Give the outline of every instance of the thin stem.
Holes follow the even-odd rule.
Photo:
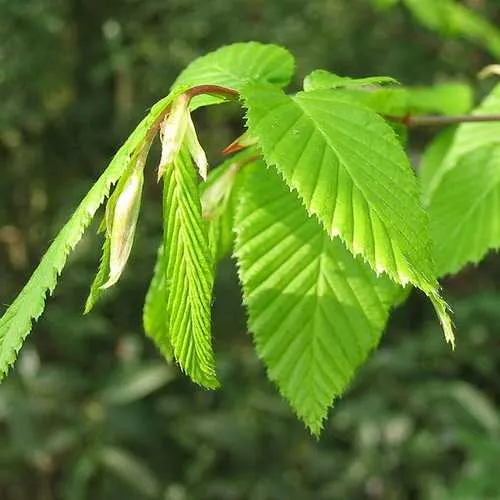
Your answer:
[[[219,96],[227,98],[233,100],[239,99],[239,92],[235,90],[230,88],[217,85],[200,85],[193,87],[186,91],[185,94],[189,98],[199,95],[203,94],[207,94]]]
[[[463,123],[494,122],[500,122],[500,114],[488,114],[486,115],[458,115],[452,116],[426,115],[414,116],[410,115],[402,116],[384,115],[385,118],[391,121],[403,124],[408,127],[440,126]]]

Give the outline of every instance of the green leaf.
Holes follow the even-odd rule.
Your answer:
[[[84,309],[84,315],[90,312],[99,300],[104,292],[103,286],[106,282],[109,276],[109,272],[110,266],[109,267],[110,255],[110,239],[108,234],[106,234],[103,246],[102,254],[98,271],[93,281]]]
[[[168,283],[166,273],[166,266],[167,262],[164,254],[163,243],[159,248],[153,276],[152,280],[147,293],[143,310],[143,324],[146,335],[153,339],[165,359],[169,361],[173,360],[173,350],[169,336],[169,321],[167,309]]]
[[[466,263],[478,263],[490,249],[500,249],[500,225],[498,215],[500,211],[500,143],[492,146],[475,150],[461,157],[455,166],[445,174],[439,186],[434,192],[430,202],[429,211],[434,244],[434,257],[439,275],[457,273]]]
[[[430,199],[434,190],[438,187],[445,173],[453,168],[462,157],[475,150],[488,147],[497,144],[500,140],[500,122],[478,122],[476,123],[466,123],[462,124],[458,127],[451,146],[444,160],[436,170],[433,176],[425,194],[426,199]],[[482,103],[473,111],[472,115],[495,114],[500,113],[500,85],[497,85]]]
[[[118,180],[125,170],[133,157],[141,148],[147,137],[148,131],[158,120],[174,96],[170,95],[155,104],[148,115],[137,127],[117,153],[107,168],[82,201],[73,215],[52,243],[28,282],[0,320],[0,376],[4,376],[10,366],[15,360],[23,341],[31,329],[32,321],[37,319],[43,311],[47,292],[52,293],[56,285],[58,277],[64,266],[68,255],[80,240],[86,228],[90,223],[95,213],[109,192],[112,185]]]
[[[215,84],[239,90],[249,82],[269,83],[281,87],[286,86],[291,80],[294,70],[294,60],[292,55],[285,49],[279,46],[270,44],[263,44],[256,42],[247,42],[228,45],[195,60],[179,75],[171,88],[175,89],[182,85],[191,86],[207,84],[213,85]],[[194,97],[191,102],[191,110],[202,106],[224,102],[223,98],[203,95]]]
[[[464,123],[457,128],[450,147],[443,161],[439,164],[429,182],[425,184],[424,199],[428,204],[434,247],[434,257],[439,275],[455,273],[468,263],[478,263],[490,249],[499,249],[500,229],[496,226],[497,203],[499,175],[500,123],[496,122],[479,123]],[[500,84],[491,93],[472,114],[492,114],[500,112]]]
[[[168,338],[173,348],[175,358],[181,367],[195,382],[208,388],[216,388],[218,384],[215,373],[215,364],[211,341],[211,305],[214,276],[214,267],[208,244],[205,224],[201,215],[201,208],[196,170],[185,147],[172,166],[164,174],[164,261],[166,279],[168,286],[166,301],[166,316],[168,320]],[[152,336],[162,352],[165,348],[162,336],[154,332]]]
[[[447,115],[465,114],[469,112],[472,106],[473,98],[471,87],[462,83],[447,83],[424,87],[409,87],[372,89],[371,91],[351,89],[348,94],[360,103],[373,109],[383,115],[393,115],[400,116],[431,113]]]
[[[305,77],[303,86],[305,91],[351,87],[357,87],[369,85],[377,85],[390,83],[395,84],[399,83],[394,78],[385,76],[376,76],[361,78],[357,78],[343,77],[327,71],[320,69],[312,72]]]
[[[384,327],[392,301],[398,297],[401,289],[385,277],[377,278],[366,264],[352,256],[338,238],[330,239],[315,219],[309,216],[294,193],[289,191],[278,175],[259,162],[245,177],[241,200],[236,217],[236,253],[245,301],[249,314],[249,329],[254,335],[257,351],[267,367],[269,375],[300,417],[315,434],[319,432],[326,414],[334,399],[343,393],[351,380],[356,369],[365,361],[368,354],[378,343]]]
[[[244,173],[240,171],[244,164],[255,155],[255,150],[249,148],[235,155],[211,171],[206,182],[202,184],[200,190],[201,194],[202,214],[207,226],[208,239],[209,245],[214,261],[218,262],[232,251],[234,239],[233,224],[235,211]]]
[[[453,333],[445,304],[439,295],[431,255],[429,231],[426,215],[420,203],[419,189],[408,159],[389,125],[373,111],[362,106],[341,91],[313,91],[290,97],[270,86],[250,85],[242,93],[247,109],[247,124],[251,134],[258,138],[266,163],[276,166],[288,185],[297,191],[309,213],[316,215],[330,236],[340,236],[354,255],[361,254],[377,273],[386,272],[395,282],[403,284],[410,282],[428,295],[436,309],[448,341],[453,343]]]
[[[449,127],[436,136],[427,147],[421,159],[418,169],[418,176],[420,181],[421,189],[423,196],[424,205],[428,205],[428,201],[427,197],[435,175],[442,165],[449,150],[453,142],[456,131],[456,127]]]

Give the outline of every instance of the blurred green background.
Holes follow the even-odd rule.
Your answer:
[[[416,293],[394,313],[380,347],[356,378],[349,392],[335,404],[320,440],[313,439],[266,379],[247,332],[234,267],[229,259],[220,264],[215,294],[214,333],[222,390],[206,393],[183,378],[175,367],[166,365],[141,331],[141,309],[160,237],[160,190],[150,175],[132,259],[120,283],[91,315],[82,318],[82,306],[97,264],[101,244],[92,228],[74,253],[55,294],[20,355],[16,368],[0,387],[0,500],[105,499],[252,499],[500,499],[500,384],[498,374],[500,363],[500,264],[495,255],[444,284],[456,315],[458,349],[450,353],[428,303]],[[318,66],[349,76],[390,75],[409,85],[454,80],[476,83],[476,74],[483,66],[496,61],[485,48],[423,28],[403,6],[378,12],[369,0],[198,1],[194,0],[0,0],[0,307],[2,311],[20,289],[50,241],[129,132],[154,101],[165,95],[177,74],[194,58],[225,43],[250,40],[283,44],[297,57],[297,81]],[[195,117],[212,162],[216,165],[222,149],[241,131],[241,117],[237,107],[225,106],[198,112]],[[464,3],[495,23],[500,21],[499,1],[471,0]],[[415,157],[435,131],[431,130],[411,138]]]

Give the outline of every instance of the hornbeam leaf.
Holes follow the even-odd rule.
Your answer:
[[[241,189],[242,195],[236,216],[236,254],[244,295],[244,301],[249,311],[249,328],[254,337],[258,354],[263,360],[272,379],[299,416],[315,435],[319,432],[326,414],[334,399],[343,393],[351,380],[356,369],[365,361],[368,354],[379,342],[391,304],[401,295],[401,289],[385,276],[379,278],[361,259],[353,257],[338,238],[330,239],[314,217],[310,217],[294,193],[290,191],[274,171],[266,169],[264,163],[260,162],[247,172]]]
[[[252,84],[244,88],[242,94],[247,110],[247,125],[251,134],[258,138],[266,163],[274,165],[290,187],[296,190],[309,213],[316,215],[330,236],[340,236],[354,256],[360,254],[377,273],[385,272],[396,282],[404,285],[409,282],[426,293],[433,303],[448,341],[453,343],[453,333],[446,305],[439,294],[432,259],[427,218],[421,205],[418,185],[406,155],[388,124],[372,110],[361,105],[342,92],[325,90],[302,92],[292,97],[270,86]]]
[[[434,257],[439,275],[457,273],[466,263],[478,263],[490,249],[498,249],[500,245],[500,230],[496,222],[499,207],[498,203],[500,175],[500,122],[489,123],[466,123],[458,126],[446,156],[433,171],[428,182],[424,186],[424,199],[429,206],[429,212],[434,245]],[[490,94],[473,113],[475,114],[492,114],[500,112],[500,85],[497,85]]]
[[[244,172],[240,170],[255,154],[255,150],[248,148],[235,155],[211,171],[206,182],[201,185],[200,190],[201,196],[202,214],[207,226],[208,240],[210,249],[215,262],[219,261],[231,252],[234,240],[233,227],[233,220]]]
[[[294,72],[294,60],[292,55],[285,49],[279,46],[270,44],[263,44],[256,42],[246,42],[228,45],[195,60],[180,74],[172,86],[172,89],[176,89],[180,86],[191,86],[207,84],[215,84],[239,90],[250,81],[268,83],[281,87],[287,86]],[[191,102],[191,110],[202,106],[224,102],[224,98],[204,95],[194,97]]]
[[[454,126],[447,128],[437,135],[426,148],[418,166],[418,176],[420,183],[424,206],[428,205],[430,190],[436,172],[440,169],[452,144],[457,128]]]
[[[384,84],[396,84],[399,82],[392,77],[384,76],[375,76],[360,78],[343,77],[325,70],[319,69],[313,71],[304,78],[303,89],[308,91],[324,89],[343,88],[369,86]]]
[[[430,202],[429,211],[434,244],[434,257],[439,275],[457,273],[466,263],[478,263],[490,249],[500,249],[500,224],[498,218],[500,211],[500,143],[484,148],[478,149],[464,155],[451,170],[447,171],[438,187],[434,192]]]
[[[0,319],[0,378],[6,374],[10,365],[15,361],[18,352],[25,338],[31,330],[33,320],[37,320],[43,311],[47,292],[52,293],[56,285],[58,277],[64,266],[68,255],[80,240],[98,208],[109,193],[111,186],[116,183],[134,157],[139,151],[147,139],[148,132],[162,114],[170,102],[173,96],[169,95],[154,105],[150,112],[137,127],[117,153],[107,168],[82,201],[77,209],[52,243],[28,282],[18,296]]]
[[[424,197],[427,200],[431,198],[434,190],[438,187],[442,179],[446,172],[452,169],[462,157],[475,150],[487,148],[500,142],[500,122],[478,122],[474,123],[465,123],[458,126],[451,145],[444,159],[434,173],[428,184]],[[473,111],[472,115],[484,115],[500,113],[500,85],[497,85],[477,108]]]
[[[159,248],[153,276],[152,280],[147,293],[143,310],[143,321],[144,329],[147,335],[154,340],[163,356],[170,362],[173,357],[173,351],[169,336],[169,320],[167,312],[167,307],[168,285],[166,274],[166,265],[167,261],[164,255],[163,243]]]
[[[471,87],[465,83],[446,83],[423,87],[385,87],[369,90],[363,90],[352,85],[341,90],[357,100],[361,104],[374,110],[381,115],[394,115],[403,117],[408,114],[413,115],[434,113],[446,115],[465,114],[469,112],[473,104],[473,95]]]
[[[109,276],[110,270],[110,255],[111,243],[109,235],[106,233],[99,267],[98,271],[92,283],[88,298],[87,299],[84,310],[84,315],[90,312],[98,301],[104,292],[103,286],[106,282]]]
[[[165,284],[167,282],[165,315],[169,326],[148,332],[163,353],[168,348],[165,339],[172,345],[174,356],[180,366],[195,382],[208,388],[214,388],[218,386],[215,370],[215,364],[211,341],[211,305],[214,276],[214,267],[208,244],[205,224],[202,218],[199,190],[197,184],[197,174],[187,149],[183,148],[171,168],[167,169],[164,175],[164,216],[163,263],[158,264],[165,268]]]

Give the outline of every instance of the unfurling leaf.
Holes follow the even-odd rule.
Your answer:
[[[50,246],[42,260],[26,285],[5,313],[0,319],[0,379],[5,375],[9,367],[15,360],[24,339],[31,329],[32,321],[37,319],[43,312],[47,292],[52,293],[56,285],[58,276],[65,264],[68,255],[80,240],[85,230],[90,223],[95,213],[109,192],[112,185],[120,179],[130,163],[130,160],[139,149],[143,148],[148,139],[149,132],[155,128],[172,99],[174,95],[169,95],[154,105],[148,115],[137,127],[117,153],[106,170],[84,198],[75,212]]]
[[[190,114],[188,114],[187,119],[186,142],[187,147],[192,157],[200,175],[203,180],[206,181],[208,172],[208,163],[206,155],[204,150],[199,142],[195,128]]]
[[[151,313],[155,316],[147,327],[147,332],[153,339],[162,353],[168,357],[171,346],[175,358],[184,372],[195,382],[208,388],[216,388],[219,384],[216,376],[211,334],[211,308],[214,267],[207,240],[206,227],[201,215],[201,207],[196,172],[187,148],[183,147],[180,153],[174,160],[174,164],[164,174],[164,228],[163,251],[159,258],[154,288],[161,287],[159,293],[153,292]],[[165,299],[164,313],[159,315],[155,313]],[[167,318],[168,326],[161,323]]]
[[[163,121],[160,128],[161,148],[161,156],[158,171],[158,182],[169,166],[171,166],[175,158],[179,153],[187,130],[189,113],[188,107],[189,103],[189,98],[184,92],[174,100],[168,114]]]
[[[109,219],[107,222],[107,229],[110,241],[109,264],[109,276],[107,282],[100,287],[104,289],[108,288],[115,284],[121,275],[126,264],[131,251],[135,234],[135,230],[139,214],[144,177],[143,169],[141,165],[134,167],[123,183],[117,187],[117,193]],[[108,226],[110,222],[111,227]]]
[[[202,193],[201,198],[202,214],[204,219],[208,220],[219,216],[222,211],[224,210],[231,193],[239,168],[238,162],[232,161],[224,168],[218,167],[222,169],[221,173]]]
[[[201,185],[201,196],[202,214],[207,226],[209,248],[216,263],[230,253],[233,247],[234,237],[234,216],[243,179],[249,163],[255,162],[256,156],[251,150],[247,149],[239,153],[211,171],[206,182]]]
[[[169,338],[169,322],[167,308],[168,284],[166,274],[166,267],[167,263],[164,254],[163,244],[161,244],[158,250],[157,259],[154,270],[153,276],[146,297],[143,310],[143,324],[146,335],[153,339],[162,354],[166,360],[171,361],[173,357],[173,350]]]

